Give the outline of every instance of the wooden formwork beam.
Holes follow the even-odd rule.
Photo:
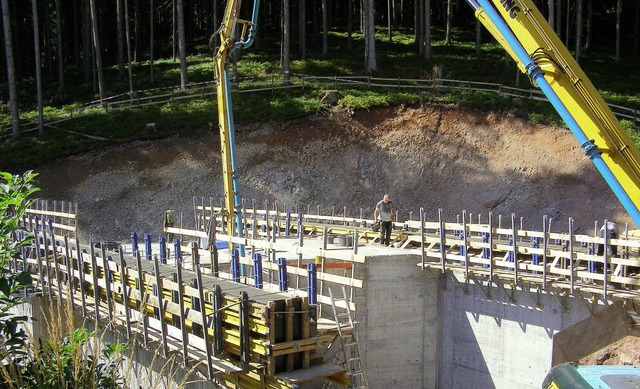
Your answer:
[[[254,378],[275,388],[289,387],[288,381],[277,379],[276,374],[310,367],[310,355],[326,347],[331,339],[327,336],[314,336],[311,329],[309,306],[306,298],[292,298],[287,295],[263,291],[225,280],[201,275],[196,272],[161,264],[157,261],[143,261],[139,256],[129,257],[123,252],[113,254],[119,261],[112,261],[104,247],[96,251],[91,243],[87,253],[58,246],[53,243],[45,246],[43,255],[26,260],[32,265],[49,266],[49,271],[45,272],[44,279],[51,292],[64,299],[62,288],[69,289],[70,295],[80,293],[84,298],[69,300],[98,319],[108,317],[108,325],[117,328],[126,327],[129,338],[141,332],[144,344],[160,343],[162,352],[181,351],[183,361],[203,359],[210,360],[209,366],[219,373],[210,372],[218,378],[236,375],[242,370],[243,377],[238,379],[240,387],[251,387],[256,385]],[[184,278],[202,279],[195,287],[185,284]],[[224,293],[225,288],[230,290],[245,289],[240,298],[236,293]],[[235,366],[240,361],[248,367],[240,370]],[[35,281],[41,284],[40,275],[34,274]],[[215,357],[206,353],[211,345]],[[177,271],[178,277],[174,280],[169,278]],[[172,300],[173,294],[178,294],[177,302]],[[259,300],[250,298],[253,291]],[[173,317],[179,317],[178,323],[174,323]]]

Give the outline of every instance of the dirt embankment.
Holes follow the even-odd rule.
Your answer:
[[[535,125],[509,115],[464,110],[449,106],[384,108],[352,114],[337,110],[285,122],[268,122],[237,127],[236,134],[240,196],[263,207],[264,200],[315,211],[317,204],[327,213],[333,205],[338,213],[346,206],[347,213],[356,216],[363,207],[366,216],[372,215],[373,204],[388,192],[400,211],[400,219],[416,218],[421,207],[425,209],[428,220],[435,220],[441,207],[447,220],[453,220],[463,210],[471,212],[476,222],[479,214],[486,222],[487,212],[503,216],[503,223],[510,223],[511,212],[523,218],[525,228],[541,228],[543,214],[553,218],[552,231],[566,231],[567,219],[572,216],[581,234],[590,230],[594,220],[613,219],[622,224],[630,220],[605,182],[582,151],[570,132],[562,128]],[[38,168],[43,198],[78,201],[81,238],[126,240],[131,231],[160,233],[163,211],[173,208],[183,215],[183,224],[191,226],[193,199],[212,198],[216,206],[223,193],[218,134],[203,131],[200,136],[180,137],[103,149]]]

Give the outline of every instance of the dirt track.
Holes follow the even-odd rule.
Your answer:
[[[591,232],[594,220],[613,219],[623,227],[630,219],[569,131],[563,128],[538,126],[508,115],[464,110],[448,106],[430,106],[422,108],[385,108],[351,114],[338,110],[321,113],[293,121],[260,123],[237,128],[236,138],[241,196],[262,206],[266,200],[315,210],[318,203],[326,213],[335,205],[336,213],[346,207],[348,214],[357,215],[362,206],[367,216],[372,215],[372,206],[385,193],[389,193],[400,212],[400,219],[408,219],[411,210],[414,220],[420,207],[424,207],[428,220],[435,220],[441,207],[447,220],[452,220],[464,209],[485,219],[488,212],[503,216],[505,224],[512,213],[524,218],[525,228],[541,228],[543,214],[553,218],[552,231],[566,230],[567,218],[573,216],[580,233]],[[185,225],[192,225],[192,196],[219,199],[222,195],[218,135],[203,130],[202,135],[186,138],[178,137],[152,142],[142,142],[100,150],[38,168],[43,198],[78,201],[81,237],[111,240],[126,240],[132,230],[160,235],[162,214],[167,208],[182,212]]]

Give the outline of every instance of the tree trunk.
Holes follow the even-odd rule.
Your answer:
[[[365,68],[367,73],[370,74],[377,70],[377,66],[375,48],[375,32],[374,9],[374,0],[364,0],[364,16],[365,38]]]
[[[352,49],[353,37],[352,38],[353,30],[353,2],[351,1],[347,1],[347,26],[348,30],[347,35],[347,49],[350,50]]]
[[[56,0],[55,4],[56,6],[56,26],[57,44],[57,48],[59,87],[59,92],[62,92],[64,89],[64,63],[63,44],[62,15],[62,9],[60,0]]]
[[[289,0],[283,0],[283,20],[282,24],[283,32],[283,86],[290,86],[290,74],[289,70],[290,54],[290,17]]]
[[[15,67],[14,65],[13,48],[11,28],[9,3],[8,0],[1,0],[2,11],[5,43],[5,49],[7,72],[7,78],[9,89],[9,94],[12,122],[12,132],[13,138],[20,138],[20,133],[19,120],[18,103],[16,89]]]
[[[323,39],[322,52],[323,56],[328,54],[328,19],[327,0],[322,0],[321,4],[322,10],[322,35]]]
[[[177,29],[177,15],[176,6],[177,8],[176,2],[181,0],[172,0],[172,57],[173,61],[175,61],[177,57],[176,43]]]
[[[138,63],[138,56],[140,48],[139,42],[141,42],[140,37],[140,30],[138,20],[139,10],[138,6],[139,4],[138,0],[134,0],[134,15],[133,19],[134,29],[134,38],[133,59],[133,63]],[[124,14],[129,14],[126,10]]]
[[[306,9],[305,5],[307,0],[299,0],[299,48],[301,61],[305,59],[306,51]]]
[[[130,33],[129,21],[128,8],[128,0],[124,0],[124,16],[125,30],[126,52],[127,57],[128,79],[129,83],[130,99],[133,100],[133,91],[132,66],[131,53],[130,40],[131,42]]]
[[[446,17],[446,23],[445,44],[447,45],[451,45],[452,43],[452,36],[451,30],[453,7],[453,0],[447,0]]]
[[[391,0],[387,0],[387,12],[388,10],[387,16],[388,34],[388,38],[389,42],[392,42],[392,5]]]
[[[124,58],[125,45],[124,38],[123,9],[122,4],[123,0],[115,0],[116,4],[117,41],[118,75],[118,82],[122,82],[125,76],[124,63],[125,59]]]
[[[35,53],[35,69],[36,83],[38,118],[38,135],[41,139],[45,136],[44,129],[43,106],[41,67],[40,37],[39,32],[37,0],[31,0],[33,16],[34,49]]]
[[[84,14],[81,11],[82,6],[78,7],[81,0],[73,0],[73,17],[74,45],[73,43],[74,51],[74,66],[76,69],[80,69],[81,59],[80,41],[81,33],[81,21],[80,17]]]
[[[586,36],[585,49],[589,50],[592,46],[592,37],[593,15],[593,0],[587,0],[587,15]]]
[[[425,0],[424,11],[424,40],[425,44],[424,55],[425,60],[431,60],[431,51],[432,53],[431,46],[431,0]]]
[[[91,24],[92,28],[93,44],[95,54],[95,61],[97,73],[98,81],[98,85],[100,100],[101,104],[104,104],[105,92],[105,87],[103,73],[102,61],[100,45],[98,26],[97,12],[96,7],[96,0],[90,0]]]
[[[567,1],[566,6],[566,10],[565,15],[566,13],[565,30],[565,48],[566,46],[568,50],[569,49],[570,37],[570,23],[571,17],[570,12],[571,4],[571,0],[565,0]]]
[[[562,22],[562,4],[563,0],[556,0],[556,13],[555,18],[556,22],[555,31],[559,38],[561,38]]]
[[[423,3],[423,0],[414,0],[414,41],[418,46],[418,53],[422,55],[422,49],[421,44],[422,40],[421,33],[421,22],[422,16],[421,7]]]
[[[621,58],[621,22],[622,4],[622,0],[617,0],[616,13],[616,34],[615,53],[616,51],[615,60],[617,62],[619,62]]]
[[[90,9],[89,0],[83,0],[83,13],[84,17],[83,30],[83,56],[82,56],[84,72],[84,79],[85,83],[90,83],[92,76],[92,60],[91,25],[91,13]]]
[[[183,0],[177,0],[177,17],[178,41],[180,62],[181,78],[181,90],[185,90],[188,84],[187,73],[186,50],[186,40],[184,26],[184,13]]]
[[[153,84],[154,82],[154,11],[154,0],[150,0],[150,11],[149,15],[150,21],[149,31],[150,36],[149,41],[149,52],[150,74],[150,83]]]
[[[582,42],[583,20],[583,0],[577,0],[576,9],[576,37],[575,58],[578,63],[580,58],[581,52]]]
[[[482,26],[479,20],[477,20],[476,23],[476,43],[475,52],[477,56],[481,56],[481,36]]]
[[[636,0],[635,17],[634,26],[633,49],[633,55],[637,57],[638,53],[640,45],[640,0]]]
[[[555,30],[554,25],[555,27],[555,13],[554,0],[548,0],[548,14],[549,12],[548,21],[549,25]]]

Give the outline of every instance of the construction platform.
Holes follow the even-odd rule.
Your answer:
[[[68,298],[87,316],[139,334],[138,340],[181,355],[184,361],[211,361],[201,374],[229,387],[302,387],[322,381],[348,386],[350,378],[364,373],[372,387],[398,384],[400,377],[410,387],[455,386],[458,378],[451,366],[466,370],[470,376],[484,370],[481,381],[500,386],[536,387],[536,378],[551,368],[553,336],[614,306],[634,304],[640,299],[637,274],[639,242],[633,239],[612,239],[568,233],[523,230],[513,220],[509,229],[485,223],[451,222],[396,221],[391,248],[380,245],[368,219],[245,210],[245,237],[227,236],[218,227],[222,210],[202,206],[199,215],[202,222],[193,228],[179,228],[171,223],[165,224],[166,246],[161,249],[147,237],[109,252],[107,244],[82,246],[72,236],[74,227],[60,215],[34,208],[25,222],[42,246],[23,253],[27,262],[14,264],[16,270],[25,265],[34,270],[34,286],[48,296]],[[484,360],[482,370],[471,360],[447,364],[468,353],[485,356],[497,338],[522,344],[534,341],[544,345],[535,357],[547,362],[530,364],[529,381],[507,372],[501,360]],[[341,342],[335,305],[349,313],[358,332],[362,365],[354,367],[335,357],[339,353],[330,346]],[[598,244],[618,246],[619,257],[596,255]],[[338,301],[330,294],[345,287],[344,298]],[[237,250],[220,249],[216,242],[225,242]],[[508,356],[516,350],[502,347],[501,352]],[[35,218],[51,220],[44,227]],[[205,301],[203,314],[198,301]],[[492,316],[489,322],[477,319]],[[560,311],[562,320],[553,319]],[[482,335],[489,330],[495,337]],[[465,344],[463,352],[455,345]],[[505,325],[513,320],[519,325]]]

